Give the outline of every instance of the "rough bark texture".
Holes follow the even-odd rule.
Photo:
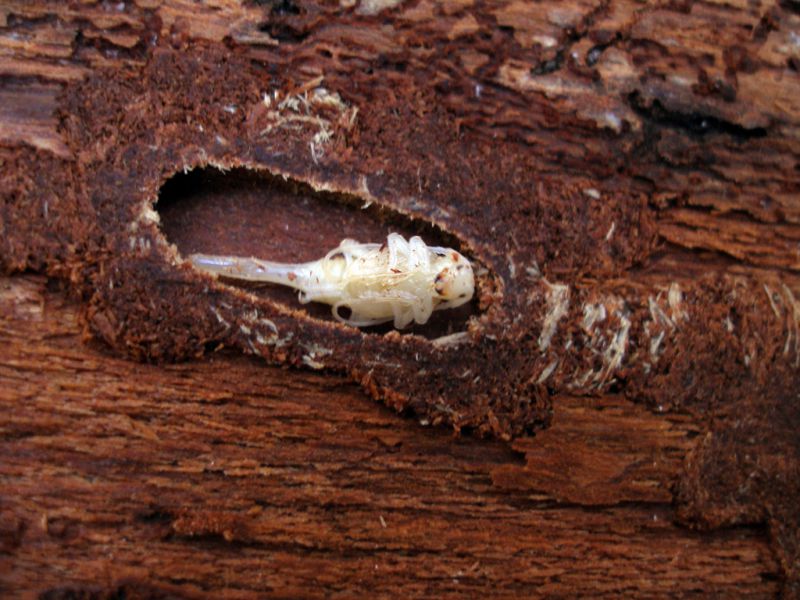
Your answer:
[[[257,360],[227,355],[203,361],[166,366],[142,365],[112,357],[101,346],[81,344],[78,307],[40,278],[17,277],[1,281],[2,405],[2,577],[5,593],[35,591],[57,598],[72,590],[111,596],[121,588],[150,596],[145,584],[180,597],[225,590],[230,597],[313,597],[371,595],[406,597],[515,596],[533,594],[596,596],[698,594],[769,596],[777,591],[777,567],[762,527],[745,526],[700,535],[675,523],[669,487],[699,432],[691,419],[679,416],[658,417],[617,397],[589,400],[559,397],[552,429],[511,449],[506,443],[456,438],[440,428],[423,428],[370,401],[354,386],[338,378],[266,367]]]
[[[392,1],[158,3],[141,0],[130,3],[4,2],[0,12],[0,262],[7,271],[35,270],[52,279],[18,275],[2,281],[0,582],[8,592],[49,597],[140,595],[317,596],[375,594],[400,596],[513,595],[800,594],[800,380],[800,10],[796,2],[705,3]],[[297,260],[318,257],[346,235],[371,240],[391,230],[419,233],[467,252],[481,270],[475,305],[411,332],[356,331],[274,289],[238,288],[194,274],[179,257],[195,250]],[[408,419],[370,402],[335,373],[344,374]],[[238,355],[243,352],[304,369],[283,370]]]

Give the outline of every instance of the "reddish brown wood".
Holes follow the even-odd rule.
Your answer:
[[[0,591],[12,597],[220,596],[249,597],[665,596],[672,595],[800,596],[800,410],[796,357],[800,354],[800,11],[795,1],[642,3],[635,0],[503,2],[362,0],[188,3],[183,0],[61,3],[7,0],[0,7],[0,264],[5,272],[37,271],[0,279]],[[577,300],[558,326],[560,369],[589,360],[559,337],[581,331],[583,303],[620,297],[631,310],[638,358],[619,371],[619,384],[594,395],[573,395],[568,372],[554,374],[537,410],[553,409],[551,427],[508,443],[453,436],[447,428],[419,424],[429,404],[376,391],[390,404],[417,409],[398,416],[334,374],[273,367],[242,355],[248,337],[225,337],[208,325],[198,283],[161,254],[128,247],[132,203],[157,196],[160,181],[215,156],[251,157],[258,132],[274,124],[260,105],[263,92],[313,90],[322,80],[358,117],[333,122],[334,139],[321,157],[308,148],[314,127],[280,130],[281,159],[316,185],[341,190],[348,174],[364,174],[372,187],[353,189],[355,205],[374,195],[376,207],[419,196],[418,220],[454,227],[460,218],[439,212],[455,196],[479,225],[491,221],[495,204],[515,202],[531,209],[490,237],[463,237],[491,254],[497,277],[510,290],[535,265],[549,282],[568,284]],[[292,244],[273,223],[253,218],[237,229],[207,210],[188,211],[191,198],[161,208],[162,226],[144,227],[139,244],[169,242],[181,253],[206,246],[311,257],[338,235],[344,212],[326,208]],[[658,370],[645,365],[647,300],[677,282],[686,292],[693,321],[669,335]],[[539,324],[547,312],[542,282],[533,301],[508,318]],[[487,432],[509,434],[466,399],[459,409]],[[226,179],[221,190],[244,216],[258,209]],[[186,363],[151,365],[130,361],[207,353]],[[351,224],[359,234],[378,234],[385,226],[358,216]],[[149,146],[166,155],[148,164],[132,160]],[[294,225],[308,216],[288,209],[280,218]],[[524,219],[525,237],[503,235]],[[100,210],[110,197],[118,210]]]
[[[762,527],[740,527],[701,535],[676,524],[669,487],[681,471],[681,460],[697,431],[687,418],[663,419],[622,400],[559,399],[552,429],[511,449],[505,443],[455,438],[446,431],[424,427],[366,399],[354,386],[339,379],[264,366],[257,360],[227,355],[171,366],[142,365],[110,356],[101,346],[82,343],[78,306],[40,277],[16,277],[0,281],[0,446],[2,586],[8,596],[95,590],[102,596],[123,590],[146,597],[169,590],[180,597],[196,594],[237,598],[354,596],[421,597],[576,595],[606,596],[711,593],[764,597],[777,592],[776,565]]]

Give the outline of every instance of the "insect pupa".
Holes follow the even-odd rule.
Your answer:
[[[394,327],[401,329],[414,322],[424,325],[430,318],[433,311],[458,307],[473,299],[475,285],[472,265],[463,255],[452,249],[427,245],[418,235],[407,239],[396,233],[391,233],[384,244],[362,243],[347,238],[319,260],[304,263],[288,264],[247,257],[193,254],[188,257],[192,265],[202,271],[233,279],[284,285],[298,290],[300,303],[319,302],[331,305],[334,319],[352,326],[365,327],[393,321]]]

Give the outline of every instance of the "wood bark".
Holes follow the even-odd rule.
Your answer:
[[[355,2],[46,2],[5,0],[0,6],[0,264],[9,274],[0,283],[0,589],[9,597],[427,597],[800,595],[800,381],[800,9],[796,2],[507,2],[362,0]],[[212,320],[200,308],[200,281],[164,258],[209,249],[300,260],[324,249],[349,226],[359,236],[383,234],[382,213],[351,208],[372,203],[413,217],[402,226],[451,233],[477,252],[495,278],[479,310],[501,312],[497,336],[519,326],[521,348],[554,339],[560,349],[530,355],[538,402],[527,411],[490,409],[468,394],[441,407],[409,392],[419,373],[364,375],[334,362],[362,343],[357,336],[332,338],[333,357],[317,342],[301,352],[252,346],[244,316],[253,296],[292,305],[293,299],[273,291],[213,292],[214,301],[235,303]],[[601,308],[626,341],[625,364],[610,366],[591,345],[586,307]],[[568,284],[572,302],[547,335],[553,285]],[[270,165],[290,183],[215,170],[213,166]],[[391,407],[375,403],[350,381],[317,366],[348,373]],[[305,185],[340,193],[341,207],[323,203]],[[573,384],[579,369],[602,379],[597,387]],[[369,347],[393,361],[389,342]],[[159,194],[158,221],[146,212]],[[278,201],[256,204],[267,188]],[[323,85],[338,101],[315,97]],[[434,334],[448,333],[463,313]]]
[[[82,343],[78,306],[40,277],[14,277],[2,283],[3,407],[3,580],[6,594],[43,593],[47,597],[78,595],[151,594],[304,597],[372,595],[390,597],[637,595],[707,594],[768,596],[777,592],[776,565],[763,527],[747,526],[700,534],[676,524],[670,487],[698,430],[690,418],[662,418],[614,397],[589,401],[564,397],[557,403],[553,427],[540,437],[520,441],[515,450],[504,443],[453,438],[451,432],[423,427],[378,405],[342,379],[264,366],[260,361],[233,355],[168,366],[142,365],[111,356],[100,346]],[[525,455],[529,450],[536,459],[526,467]]]

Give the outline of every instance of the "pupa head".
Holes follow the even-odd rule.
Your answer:
[[[469,261],[461,254],[451,249],[446,249],[443,253],[436,252],[437,259],[434,263],[435,270],[434,291],[439,301],[437,308],[452,308],[463,305],[471,300],[474,294],[475,283],[473,270]]]

